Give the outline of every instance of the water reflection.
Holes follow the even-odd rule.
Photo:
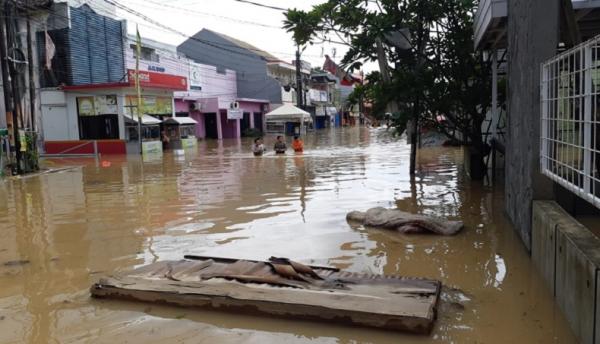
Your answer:
[[[124,337],[133,342],[243,342],[420,342],[535,342],[554,343],[571,342],[573,337],[531,265],[521,243],[503,217],[502,190],[466,181],[460,172],[460,151],[453,149],[432,149],[419,152],[419,173],[412,180],[407,171],[409,147],[383,130],[353,128],[325,131],[305,138],[306,153],[299,155],[253,157],[249,151],[250,141],[201,142],[196,151],[180,155],[166,153],[162,159],[146,161],[139,157],[47,161],[52,167],[79,166],[62,172],[0,183],[0,292],[0,342],[58,343],[79,342],[120,342]],[[89,300],[87,289],[99,276],[163,259],[179,259],[185,254],[192,254],[263,259],[275,254],[313,263],[334,265],[354,271],[419,276],[441,279],[447,287],[439,321],[431,337],[415,337],[359,328],[345,328],[332,325],[108,301]],[[347,212],[376,206],[397,207],[407,211],[464,220],[467,228],[456,237],[408,236],[388,231],[352,227],[344,220]],[[28,264],[8,268],[1,263],[14,260],[30,260]]]

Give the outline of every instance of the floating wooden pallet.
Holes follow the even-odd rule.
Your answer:
[[[160,262],[141,267],[125,274],[103,278],[91,287],[93,297],[117,298],[170,304],[189,307],[206,307],[238,312],[265,314],[283,317],[316,320],[321,320],[425,334],[430,332],[435,321],[441,285],[440,281],[345,272],[331,267],[308,266],[280,258],[264,261],[255,261],[207,257],[187,256],[185,260]]]

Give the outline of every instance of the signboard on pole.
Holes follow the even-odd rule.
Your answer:
[[[227,118],[228,120],[232,120],[243,119],[243,110],[239,109],[228,109],[227,114]]]

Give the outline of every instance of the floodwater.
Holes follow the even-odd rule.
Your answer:
[[[502,186],[492,187],[466,181],[460,171],[460,150],[449,148],[428,149],[420,152],[418,175],[412,184],[408,174],[408,146],[382,129],[350,128],[320,132],[307,138],[305,155],[252,157],[250,153],[250,141],[201,142],[197,151],[180,156],[166,154],[163,159],[142,163],[139,157],[47,160],[44,165],[54,168],[75,167],[54,173],[0,182],[0,343],[400,343],[576,343],[574,337],[514,231],[504,218]],[[439,279],[447,286],[434,332],[429,336],[416,336],[356,327],[160,306],[150,304],[90,299],[88,289],[101,276],[159,260],[180,259],[187,254],[259,259],[282,255],[299,261],[333,265],[350,271],[406,275]],[[409,211],[464,220],[467,228],[456,237],[407,236],[392,232],[348,226],[345,213],[375,206],[396,207]]]

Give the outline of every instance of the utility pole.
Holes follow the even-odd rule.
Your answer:
[[[297,100],[297,104],[298,108],[303,109],[304,105],[302,81],[301,69],[300,52],[300,47],[298,44],[296,54],[296,78]]]
[[[136,27],[136,58],[135,79],[135,83],[137,94],[137,104],[138,126],[138,130],[139,150],[141,155],[143,154],[142,133],[142,116],[143,118],[142,109],[142,103],[140,82],[139,69],[139,63],[141,52],[141,39],[137,25]]]
[[[0,18],[0,55],[2,70],[4,96],[5,100],[6,113],[12,113],[13,144],[15,152],[15,160],[13,160],[17,175],[22,173],[21,162],[22,158],[21,153],[18,114],[18,102],[15,78],[9,66],[8,46],[12,47],[14,36],[11,31],[12,26],[10,22],[11,18],[11,5],[9,1],[5,1]]]
[[[31,131],[36,133],[36,91],[34,74],[33,57],[33,47],[32,38],[31,21],[29,5],[29,1],[27,1],[27,18],[26,16],[27,24],[27,53],[29,81],[29,97],[30,103],[31,125]],[[36,148],[36,142],[34,142],[34,148]]]

